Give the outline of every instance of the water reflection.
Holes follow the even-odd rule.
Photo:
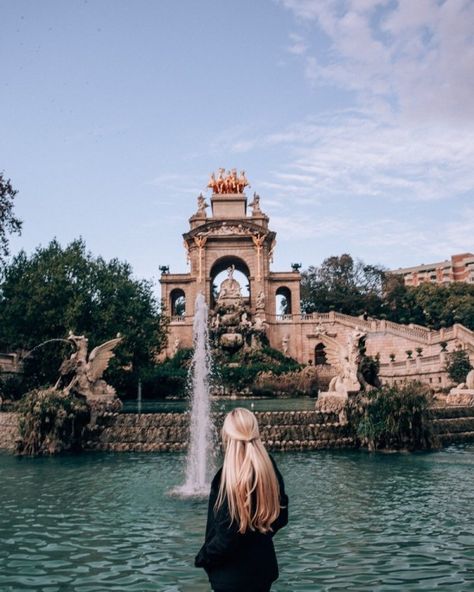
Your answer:
[[[474,488],[474,446],[427,454],[403,455],[372,455],[359,452],[319,452],[275,454],[286,479],[291,502],[290,525],[275,537],[282,578],[273,588],[275,592],[311,592],[335,590],[385,591],[448,590],[465,591],[474,589],[474,538],[472,528],[472,492]],[[38,592],[87,592],[118,591],[203,592],[209,590],[204,574],[192,567],[194,552],[199,548],[205,523],[206,501],[174,499],[165,493],[182,481],[185,456],[177,454],[98,454],[46,459],[21,459],[0,455],[0,591],[34,590]]]

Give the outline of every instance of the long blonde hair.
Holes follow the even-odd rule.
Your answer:
[[[215,506],[216,511],[227,500],[231,521],[236,523],[239,527],[239,532],[244,534],[248,529],[257,530],[263,533],[271,531],[271,525],[276,519],[280,512],[280,494],[279,485],[272,462],[260,438],[258,425],[255,415],[245,408],[235,408],[226,416],[222,430],[222,438],[225,449],[225,454],[219,491]]]

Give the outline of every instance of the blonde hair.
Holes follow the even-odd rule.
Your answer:
[[[225,454],[219,491],[215,506],[216,511],[227,500],[231,522],[235,522],[239,527],[239,532],[244,533],[248,530],[257,530],[263,533],[271,531],[271,525],[277,518],[280,512],[280,492],[278,480],[271,460],[260,438],[258,425],[255,415],[245,408],[235,408],[226,416],[222,430],[222,438],[225,449]]]

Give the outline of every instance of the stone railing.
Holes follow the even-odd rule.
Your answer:
[[[189,319],[184,315],[172,315],[170,318],[170,322],[173,323],[184,323],[184,322]]]
[[[438,331],[432,330],[420,325],[414,324],[405,325],[382,319],[365,319],[333,311],[323,313],[310,313],[294,314],[274,315],[275,322],[290,321],[297,323],[301,322],[305,323],[326,322],[337,322],[350,327],[363,329],[369,332],[388,332],[392,334],[410,338],[413,340],[426,344],[432,344],[439,343],[445,340],[450,340],[457,338],[470,346],[474,352],[474,332],[460,324],[456,324],[451,327],[442,329]]]

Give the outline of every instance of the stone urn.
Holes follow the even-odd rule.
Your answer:
[[[243,346],[243,338],[242,334],[238,333],[225,333],[220,336],[219,342],[221,347],[225,349],[237,349]]]

